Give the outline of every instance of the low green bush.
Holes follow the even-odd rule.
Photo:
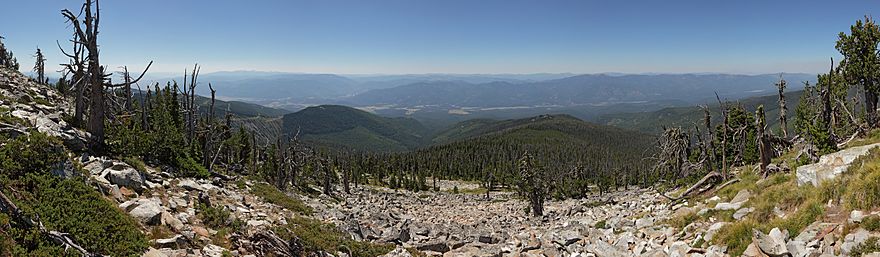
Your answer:
[[[303,244],[307,251],[324,251],[334,253],[338,251],[348,253],[355,257],[370,257],[382,255],[387,253],[394,249],[394,246],[389,244],[377,244],[361,241],[357,241],[349,238],[348,234],[339,230],[335,225],[303,217],[296,217],[292,219],[288,225],[274,228],[278,235],[286,240],[300,240]]]
[[[88,251],[104,255],[125,256],[140,256],[147,247],[147,241],[137,222],[120,210],[97,191],[81,180],[60,178],[50,173],[60,163],[67,161],[67,154],[59,140],[33,131],[30,135],[5,140],[0,148],[0,174],[0,188],[23,212],[30,219],[39,219],[47,229],[70,234],[73,239]],[[52,242],[37,229],[21,224],[3,215],[0,219],[0,256],[79,256],[74,252],[68,252]]]
[[[272,203],[292,211],[305,215],[309,215],[313,213],[313,209],[299,200],[286,194],[270,184],[264,183],[255,183],[251,189],[251,193],[262,198],[268,202]]]

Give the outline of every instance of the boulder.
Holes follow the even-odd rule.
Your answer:
[[[167,212],[162,212],[162,223],[170,227],[176,232],[181,232],[186,228],[183,222],[169,213]]]
[[[135,190],[139,192],[144,189],[144,180],[142,175],[138,171],[124,163],[113,163],[115,164],[104,170],[104,173],[106,173],[106,179],[113,184],[117,185],[121,187],[126,187]]]
[[[868,151],[876,147],[880,146],[880,142],[868,145],[848,148],[837,152],[821,156],[817,163],[807,165],[799,166],[796,171],[798,185],[811,184],[818,187],[822,181],[833,179],[845,171],[854,160],[868,153]]]
[[[760,231],[753,229],[753,241],[762,252],[767,255],[773,257],[777,257],[790,256],[790,253],[788,251],[785,240],[785,235],[777,228],[773,228],[769,234],[770,235],[765,234]]]
[[[179,180],[177,185],[182,188],[189,191],[205,191],[205,188],[193,180],[191,179],[181,179],[183,180]]]
[[[847,255],[851,252],[854,247],[862,243],[867,240],[870,235],[868,231],[862,228],[858,228],[855,232],[852,232],[846,235],[840,249],[842,254]]]
[[[165,209],[161,206],[161,202],[157,199],[143,199],[138,201],[138,205],[129,211],[129,215],[137,219],[143,223],[149,225],[157,225],[161,223],[161,215],[164,210]]]
[[[747,201],[748,201],[751,196],[751,192],[749,191],[750,190],[744,189],[738,192],[731,201],[731,203],[743,203]]]

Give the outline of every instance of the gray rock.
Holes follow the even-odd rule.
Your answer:
[[[731,201],[731,203],[742,203],[748,201],[751,196],[751,192],[749,190],[745,189],[743,189],[738,192]]]
[[[219,246],[213,244],[209,244],[202,248],[202,251],[206,257],[222,257],[223,253],[223,252],[227,250]]]
[[[182,179],[178,181],[178,186],[186,190],[191,191],[205,191],[205,188],[200,185],[193,180],[191,179]]]
[[[852,223],[861,223],[861,222],[865,216],[864,212],[857,210],[853,210],[850,215],[849,222]]]
[[[768,236],[760,231],[753,229],[753,238],[754,242],[761,251],[762,252],[772,257],[776,257],[789,256],[790,254],[785,243],[785,239],[783,233],[777,228],[773,228]]]
[[[186,228],[183,222],[169,213],[167,212],[162,212],[162,223],[170,227],[176,232],[178,232],[178,233],[182,231]]]
[[[726,222],[718,222],[713,224],[706,230],[706,231],[703,236],[704,240],[707,241],[711,242],[715,234],[724,226],[730,223]]]
[[[669,247],[669,251],[668,253],[669,257],[686,257],[688,252],[691,248],[691,247],[687,245],[688,244],[682,241],[676,241]]]
[[[745,202],[733,202],[729,203],[723,202],[722,203],[718,203],[714,208],[714,209],[719,210],[735,210],[740,209]]]
[[[156,246],[162,248],[168,248],[177,249],[182,248],[187,246],[187,241],[186,237],[183,236],[178,234],[170,238],[160,239],[158,239],[154,241]]]
[[[648,217],[644,217],[644,218],[637,219],[635,222],[635,226],[637,229],[641,229],[647,227],[652,226],[654,222],[653,218]]]
[[[822,181],[832,179],[843,173],[856,158],[867,154],[870,149],[880,146],[880,142],[874,144],[849,148],[833,153],[824,155],[820,157],[819,162],[807,165],[799,166],[796,171],[798,185],[811,184],[818,187]]]
[[[381,256],[382,257],[412,257],[412,255],[406,249],[401,246],[397,246],[397,248],[386,254]]]
[[[158,199],[144,199],[140,200],[138,205],[129,211],[129,214],[133,217],[139,220],[143,223],[149,225],[156,225],[161,223],[161,215],[164,209]]]
[[[789,252],[794,257],[806,257],[809,253],[808,249],[807,251],[806,243],[801,241],[794,240],[787,243],[786,242],[786,246]]]
[[[447,252],[451,250],[449,246],[446,242],[440,240],[437,240],[416,246],[416,249],[422,251],[432,251],[436,252],[443,253]]]
[[[490,244],[496,244],[500,242],[502,240],[492,235],[479,235],[477,241],[481,243]]]
[[[870,234],[868,231],[862,228],[858,228],[855,232],[852,232],[845,237],[840,249],[842,254],[847,255],[851,252],[852,248],[866,241]]]
[[[734,213],[732,217],[737,220],[742,220],[743,218],[754,210],[755,209],[750,207],[748,208],[741,208]]]
[[[131,167],[123,163],[116,163],[105,170],[107,180],[116,185],[123,186],[128,188],[139,192],[144,189],[144,180],[142,175],[138,171]]]

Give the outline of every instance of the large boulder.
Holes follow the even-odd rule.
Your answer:
[[[770,235],[765,234],[760,231],[753,229],[753,240],[760,250],[765,254],[772,257],[782,257],[791,255],[786,244],[786,240],[787,236],[786,233],[782,232],[777,228],[773,228],[769,234]]]
[[[161,217],[164,210],[159,199],[143,199],[136,202],[137,206],[130,210],[129,213],[131,216],[139,220],[143,223],[149,225],[157,225],[161,223]]]
[[[113,165],[106,169],[104,171],[106,179],[110,182],[121,187],[126,187],[134,190],[139,192],[144,189],[144,179],[140,172],[136,170],[130,166],[124,163],[119,162],[115,162]]]
[[[845,171],[854,160],[866,154],[873,148],[880,146],[880,142],[868,145],[849,148],[833,153],[821,156],[818,162],[813,164],[800,166],[796,170],[798,185],[811,184],[818,187],[822,181],[833,179]]]

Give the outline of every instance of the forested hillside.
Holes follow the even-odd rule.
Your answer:
[[[558,197],[569,197],[582,196],[591,190],[592,184],[606,190],[610,187],[636,184],[651,180],[648,170],[651,162],[646,158],[653,153],[653,138],[647,134],[587,123],[568,115],[544,115],[526,119],[495,122],[485,121],[464,122],[464,125],[472,125],[468,129],[444,132],[444,139],[452,142],[427,147],[411,152],[387,154],[351,154],[342,159],[357,173],[373,174],[393,187],[427,189],[431,182],[425,181],[426,177],[432,176],[445,179],[479,180],[499,186],[513,187],[519,174],[518,160],[525,154],[533,157],[535,167],[539,167],[543,182],[553,186],[553,194]]]
[[[387,118],[374,115],[367,112],[349,107],[333,105],[324,105],[307,108],[298,112],[286,115],[282,119],[282,126],[283,136],[289,138],[297,135],[304,142],[326,147],[365,151],[403,151],[417,148],[430,141],[430,132],[417,121],[406,118]]]
[[[690,106],[686,107],[672,107],[650,112],[635,112],[602,115],[596,123],[641,131],[646,133],[657,134],[663,131],[664,127],[682,127],[687,128],[703,122],[704,116],[703,106]],[[746,111],[753,112],[757,106],[763,105],[769,127],[775,131],[779,129],[779,108],[777,95],[766,95],[768,96],[751,97],[738,100],[726,101],[726,105],[734,105],[743,106]],[[793,120],[795,115],[791,110],[795,109],[804,90],[798,90],[785,93],[787,99],[786,104],[788,110],[787,114],[788,120]],[[719,115],[722,109],[717,101],[708,105],[711,112],[717,114],[711,117],[713,123],[720,123],[723,117]],[[788,129],[792,129],[794,124],[789,122]]]

